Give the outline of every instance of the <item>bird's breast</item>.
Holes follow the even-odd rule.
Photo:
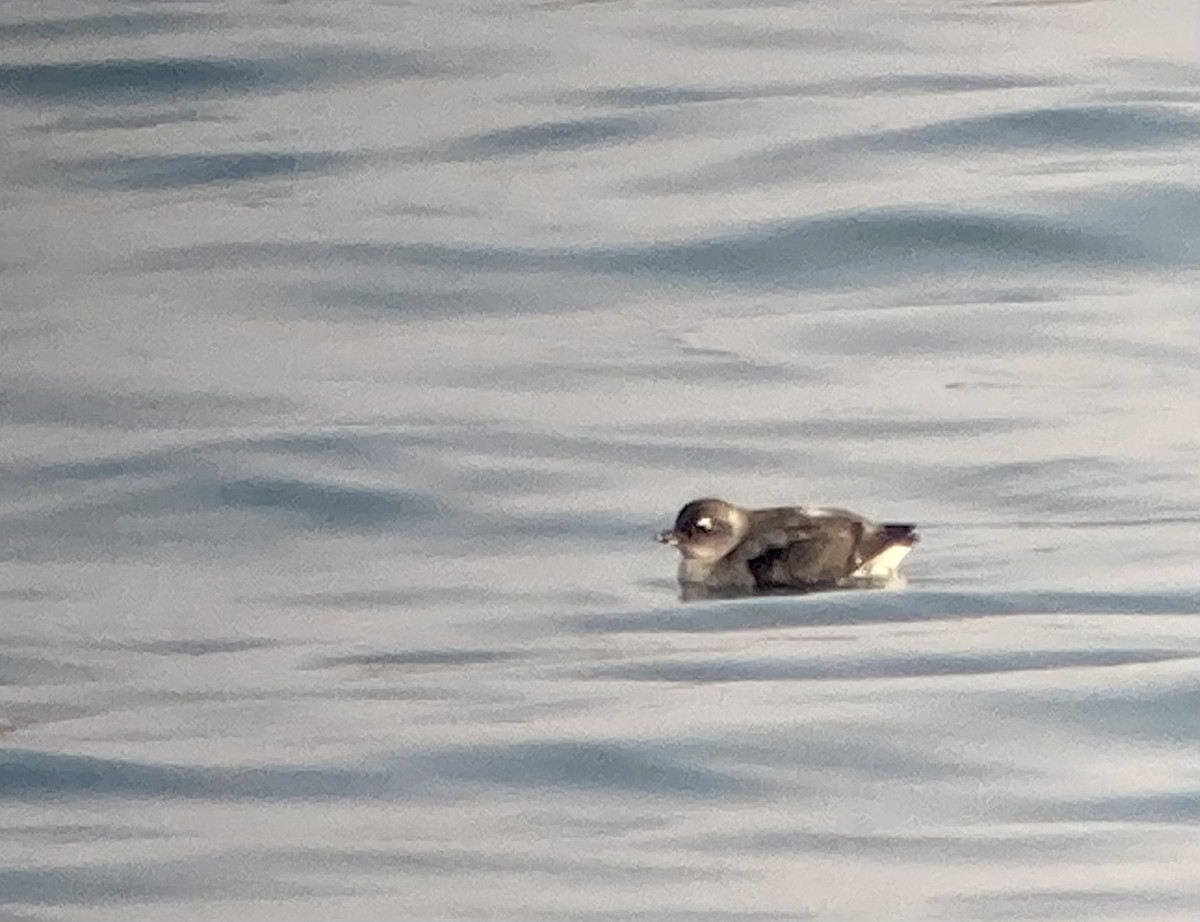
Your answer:
[[[714,562],[709,560],[689,557],[684,557],[680,562],[678,573],[678,580],[682,583],[703,583],[712,572]]]

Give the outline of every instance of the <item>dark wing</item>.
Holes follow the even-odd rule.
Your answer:
[[[856,553],[867,523],[851,514],[824,514],[809,517],[802,509],[768,509],[753,512],[751,535],[732,553],[745,562],[759,589],[808,588],[833,584],[851,574],[859,566]]]

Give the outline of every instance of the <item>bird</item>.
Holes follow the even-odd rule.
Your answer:
[[[685,504],[678,514],[673,528],[658,533],[657,541],[677,548],[682,556],[677,576],[687,598],[778,592],[802,592],[867,585],[885,585],[899,578],[897,567],[919,539],[915,524],[877,524],[856,513],[841,508],[801,506],[749,509],[715,498],[701,498]]]

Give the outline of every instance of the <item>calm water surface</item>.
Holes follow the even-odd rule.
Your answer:
[[[664,920],[668,922],[1200,919],[1200,570],[1196,559],[1200,504],[1200,13],[1192,2],[818,2],[159,3],[14,0],[0,10],[0,771],[0,920]],[[650,540],[686,499],[713,492],[745,504],[832,502],[923,527],[908,589],[681,605],[671,555]]]

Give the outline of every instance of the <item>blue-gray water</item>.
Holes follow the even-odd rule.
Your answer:
[[[1200,387],[1200,11],[1193,2],[760,2],[164,3],[13,0],[0,17],[0,920],[508,921],[1189,920],[1200,918]],[[922,526],[908,589],[681,605],[671,553],[650,541],[686,499],[713,492],[748,505],[823,501]]]

